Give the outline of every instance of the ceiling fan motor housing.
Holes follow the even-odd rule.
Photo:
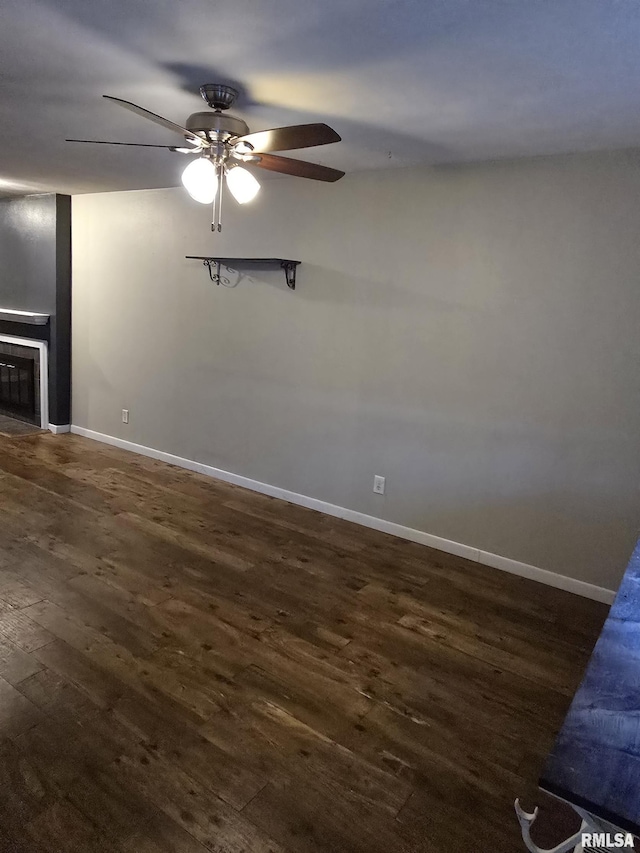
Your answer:
[[[224,140],[233,137],[243,136],[249,133],[249,128],[244,121],[234,116],[217,112],[198,112],[189,116],[185,125],[188,130],[194,133],[204,134],[210,140]]]

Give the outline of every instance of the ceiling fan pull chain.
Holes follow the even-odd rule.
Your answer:
[[[214,232],[221,232],[222,228],[222,207],[223,185],[224,187],[223,176],[224,176],[222,163],[217,163],[216,166],[218,186],[218,192],[213,202],[213,220],[211,226],[211,230]]]

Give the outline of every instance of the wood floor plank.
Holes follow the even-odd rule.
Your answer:
[[[156,809],[142,797],[136,795],[130,788],[123,786],[121,781],[112,773],[107,770],[97,770],[91,773],[85,773],[74,781],[67,792],[66,798],[98,832],[100,836],[105,837],[114,842],[121,842],[130,838],[140,827],[157,813]]]
[[[59,853],[63,850],[67,853],[115,853],[117,847],[108,839],[97,831],[85,817],[67,799],[60,799],[25,826],[25,835],[47,853]]]
[[[32,652],[46,645],[54,640],[54,636],[31,619],[24,610],[13,610],[0,616],[0,635],[16,645],[26,652]]]
[[[89,701],[99,707],[110,708],[123,692],[122,683],[111,673],[102,669],[85,655],[62,640],[56,640],[33,653],[37,660],[58,676],[62,685],[69,683]],[[21,684],[19,689],[30,695],[26,690],[26,685],[35,681],[32,679]],[[49,685],[44,685],[44,691],[40,691],[42,703],[46,701],[46,691]]]
[[[18,840],[24,835],[24,827],[32,820],[58,800],[58,791],[50,787],[40,775],[34,762],[22,752],[16,744],[8,740],[0,740],[0,829],[13,839]]]
[[[59,607],[63,613],[73,613],[75,621],[88,628],[96,630],[116,643],[126,647],[136,656],[145,657],[161,645],[162,639],[153,635],[148,621],[143,625],[139,625],[146,611],[141,607],[137,612],[139,619],[135,619],[135,606],[123,606],[123,602],[114,594],[112,588],[87,574],[75,577],[67,583],[58,583],[56,590],[47,593],[47,602],[35,602],[44,609],[50,604]],[[36,607],[32,610],[31,605],[23,610],[29,615],[43,612]]]
[[[43,669],[43,665],[32,655],[24,651],[7,639],[0,639],[0,676],[14,686]]]
[[[28,585],[21,582],[14,573],[3,571],[0,574],[0,600],[7,604],[12,608],[20,608],[28,606],[41,600],[42,596]]]
[[[156,659],[139,658],[127,648],[112,641],[109,637],[81,624],[81,617],[69,614],[50,602],[41,602],[28,609],[31,616],[38,625],[45,626],[51,637],[55,637],[84,657],[84,668],[93,670],[91,682],[101,686],[120,682],[125,686],[150,696],[160,692],[203,719],[218,710],[215,691],[209,690],[203,681],[182,677],[175,669]],[[35,653],[39,660],[47,660],[49,656]],[[115,693],[120,689],[116,686]]]
[[[207,853],[208,850],[189,833],[165,814],[161,812],[145,823],[127,839],[121,845],[122,853]]]
[[[396,821],[385,814],[378,806],[356,792],[333,784],[329,780],[308,777],[303,780],[296,774],[283,774],[268,784],[244,810],[244,814],[288,849],[307,852],[338,849],[344,853],[386,853],[391,850],[407,853],[416,848],[405,843],[396,831]],[[356,824],[351,817],[355,812],[360,816]],[[423,853],[428,853],[429,848],[422,846]]]
[[[36,706],[32,703],[7,681],[0,677],[0,733],[3,738],[17,736],[38,724],[42,718],[42,714]]]
[[[241,810],[265,785],[268,777],[257,767],[239,759],[233,745],[233,732],[229,732],[229,741],[215,743],[204,736],[203,730],[175,714],[172,709],[132,694],[119,700],[113,710],[115,717],[143,742],[151,753],[178,767],[222,800]]]
[[[134,755],[117,759],[112,770],[122,784],[161,810],[191,834],[206,847],[213,851],[219,850],[225,853],[283,853],[282,848],[237,811],[197,783],[193,778],[152,753],[141,748]]]
[[[258,755],[271,762],[273,778],[283,775],[294,776],[302,782],[306,779],[322,780],[326,786],[353,792],[368,802],[371,806],[393,818],[399,813],[412,792],[411,783],[369,760],[360,753],[346,747],[319,731],[304,723],[278,705],[264,700],[238,710],[238,716],[234,720],[234,731],[242,734],[244,755],[249,762]],[[202,729],[208,738],[219,741],[228,731],[223,714],[219,714]],[[266,752],[265,745],[277,745],[277,753],[273,750]]]

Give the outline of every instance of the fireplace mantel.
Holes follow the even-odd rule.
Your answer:
[[[16,310],[10,309],[0,308],[0,320],[17,322],[18,323],[43,326],[47,324],[50,318],[49,314]]]

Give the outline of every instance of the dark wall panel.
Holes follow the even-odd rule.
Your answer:
[[[49,419],[51,423],[66,424],[70,422],[70,400],[71,246],[71,198],[49,193],[18,198],[0,199],[0,308],[48,313],[52,316],[48,330],[49,352]],[[43,328],[0,321],[0,333],[47,339]]]

